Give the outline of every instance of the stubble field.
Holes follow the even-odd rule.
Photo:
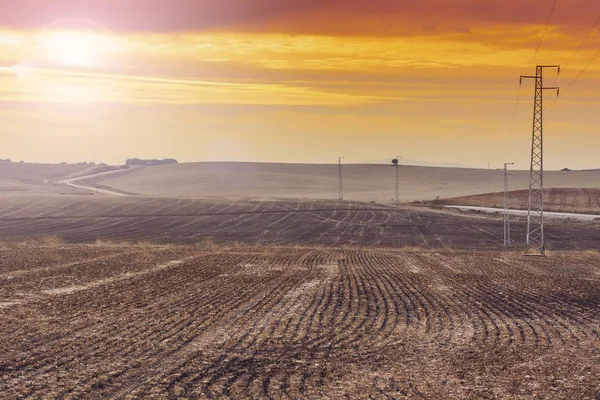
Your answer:
[[[598,252],[555,253],[552,258],[524,258],[521,253],[341,248],[286,246],[217,245],[209,243],[193,246],[116,245],[104,244],[78,246],[49,241],[42,243],[8,244],[0,248],[0,392],[7,398],[364,398],[381,399],[412,398],[598,398],[600,369],[600,272]]]

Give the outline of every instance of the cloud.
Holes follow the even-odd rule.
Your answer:
[[[0,94],[5,101],[49,102],[62,103],[101,103],[105,102],[149,104],[246,104],[299,105],[319,105],[334,106],[364,104],[386,100],[382,97],[365,95],[334,93],[306,87],[275,84],[215,82],[191,79],[179,79],[65,70],[22,67],[17,69],[13,68],[0,68],[0,75],[12,76],[12,80],[7,80]]]
[[[15,101],[42,101],[92,104],[97,102],[151,104],[235,104],[349,106],[405,101],[454,102],[514,102],[519,76],[527,67],[533,53],[528,49],[501,47],[491,44],[465,41],[458,37],[355,37],[246,33],[221,33],[125,34],[97,33],[93,35],[71,31],[46,33],[21,30],[4,30],[0,35],[11,38],[0,50],[0,62],[5,66],[0,75],[15,77],[0,89],[0,94]],[[548,49],[538,57],[558,62],[568,59],[573,52]],[[574,71],[589,58],[590,50],[584,48],[571,66]],[[597,79],[600,65],[591,65],[582,81]]]
[[[441,124],[456,125],[461,125],[471,124],[476,121],[473,120],[467,119],[447,119],[445,120],[441,120],[437,121]]]
[[[78,17],[90,19],[112,30],[123,32],[169,32],[221,30],[228,31],[251,30],[261,32],[268,32],[352,35],[370,34],[381,35],[407,35],[441,33],[468,33],[475,27],[490,26],[541,25],[545,23],[551,4],[548,0],[451,0],[369,0],[289,0],[145,0],[141,3],[137,0],[22,0],[18,2],[0,1],[0,25],[25,28],[38,28],[66,18]],[[597,0],[571,0],[559,3],[552,24],[568,29],[583,30],[592,23],[599,10]]]

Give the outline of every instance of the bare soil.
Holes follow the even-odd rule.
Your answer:
[[[521,253],[340,248],[292,246],[204,245],[186,246],[63,245],[58,242],[7,244],[0,246],[0,392],[4,398],[127,398],[131,399],[186,398],[344,399],[351,398],[388,399],[414,398],[435,399],[461,398],[494,399],[596,399],[600,397],[600,255],[596,252],[556,252],[549,258],[522,257]]]
[[[544,190],[544,209],[548,211],[593,214],[600,214],[600,189],[549,188]],[[448,205],[481,206],[484,207],[503,208],[504,196],[503,192],[493,193],[440,200],[440,203]],[[529,190],[509,191],[509,204],[512,209],[527,209]]]
[[[159,243],[196,243],[203,240],[211,240],[221,243],[309,244],[333,246],[351,245],[437,248],[442,249],[467,249],[474,248],[497,249],[503,243],[501,218],[497,216],[469,214],[417,207],[404,207],[397,211],[389,206],[369,203],[306,200],[268,201],[219,198],[211,199],[184,199],[137,197],[83,196],[6,196],[2,198],[0,210],[0,240],[20,241],[55,236],[72,243],[90,243],[100,239],[131,242],[148,241]],[[598,249],[600,240],[600,222],[555,221],[548,219],[545,232],[548,249]],[[523,219],[514,218],[512,225],[513,244],[518,248],[523,246],[526,226]]]

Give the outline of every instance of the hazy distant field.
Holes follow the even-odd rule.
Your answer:
[[[14,163],[0,162],[0,194],[13,193],[81,193],[81,190],[75,190],[66,186],[56,184],[59,180],[70,177],[94,172],[99,170],[99,167],[84,165],[39,164],[25,163]]]
[[[267,199],[338,199],[338,171],[336,165],[247,163],[188,163],[132,169],[111,175],[88,180],[81,183],[106,189],[114,188],[121,192],[152,196],[187,197],[227,197]],[[407,202],[461,197],[473,195],[500,192],[503,188],[503,172],[494,170],[402,166],[400,170],[400,202]],[[0,193],[85,193],[91,190],[74,189],[56,184],[60,179],[104,171],[98,167],[71,165],[0,163]],[[390,204],[394,196],[395,168],[391,165],[344,165],[344,200]],[[600,188],[600,170],[575,172],[548,172],[545,181],[547,187],[570,188]],[[511,178],[511,190],[528,188],[528,172],[517,171]]]
[[[240,241],[246,243],[343,245],[416,246],[435,248],[495,248],[503,242],[501,221],[495,216],[469,216],[420,208],[403,208],[399,213],[389,207],[395,174],[393,166],[361,165],[345,165],[345,199],[362,198],[365,202],[331,200],[337,198],[337,168],[332,165],[301,165],[225,163],[201,163],[172,165],[134,169],[78,183],[84,185],[98,185],[127,192],[149,193],[145,195],[119,197],[95,194],[90,189],[76,189],[55,183],[62,178],[97,172],[98,168],[80,166],[9,164],[1,166],[5,176],[27,188],[24,194],[5,194],[0,197],[0,240],[20,240],[54,235],[70,242],[92,242],[99,238],[132,242],[143,240],[162,243],[191,243],[206,239],[222,242]],[[500,171],[414,167],[401,167],[401,192],[404,199],[435,198],[435,194],[455,194],[490,190],[502,176]],[[582,249],[597,248],[600,237],[600,222],[582,223],[549,220],[546,231],[548,249]],[[600,171],[549,173],[549,183],[567,181],[572,185],[593,185],[600,176]],[[549,204],[561,207],[573,203],[591,206],[590,190],[581,190],[549,196]],[[455,204],[472,204],[472,198],[494,207],[500,198],[496,195],[448,200]],[[525,226],[518,217],[513,223],[513,241],[516,246],[523,246]],[[519,180],[527,182],[526,173],[512,178],[514,187]],[[69,193],[69,195],[41,195],[45,192]],[[381,200],[372,204],[370,199]]]
[[[553,211],[579,213],[600,214],[600,189],[557,189],[551,188],[544,191],[544,209],[547,211]],[[504,196],[504,192],[445,199],[442,203],[450,205],[481,206],[486,207],[503,208]],[[522,190],[509,192],[509,208],[527,210],[529,192],[528,190]]]
[[[103,185],[146,195],[175,196],[245,196],[263,198],[303,198],[336,199],[338,195],[338,171],[335,165],[246,163],[191,163],[143,168],[130,173],[101,180]],[[407,202],[472,195],[503,191],[503,171],[448,168],[420,167],[405,166],[400,168],[400,201]],[[373,201],[389,204],[394,196],[395,176],[394,166],[386,165],[344,165],[344,191],[345,199],[356,201]],[[600,170],[579,172],[548,172],[545,181],[547,187],[578,188],[600,188]],[[511,189],[528,188],[529,172],[517,171],[511,178]]]
[[[147,398],[382,399],[420,398],[527,399],[535,398],[598,399],[600,368],[599,329],[600,273],[598,252],[555,253],[551,259],[525,258],[519,253],[333,248],[286,246],[203,245],[179,247],[106,245],[72,246],[51,242],[0,246],[0,392],[4,398]]]

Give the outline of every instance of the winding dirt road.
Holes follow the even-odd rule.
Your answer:
[[[87,186],[83,184],[75,183],[103,176],[112,175],[118,174],[123,172],[124,170],[119,169],[105,172],[65,179],[58,181],[59,184],[63,184],[74,188],[93,191],[94,192],[100,194],[116,196],[127,196],[127,194],[120,192],[107,189],[103,189],[91,186]]]
[[[567,213],[561,212],[554,212],[544,211],[544,216],[558,218],[569,218],[581,220],[585,220],[592,221],[600,218],[600,215],[588,214]],[[505,210],[498,208],[485,207],[473,206],[445,206],[443,207],[454,209],[472,211],[479,211],[489,213],[503,213]],[[527,210],[518,210],[512,209],[508,211],[510,215],[515,215],[526,216],[528,212]]]

